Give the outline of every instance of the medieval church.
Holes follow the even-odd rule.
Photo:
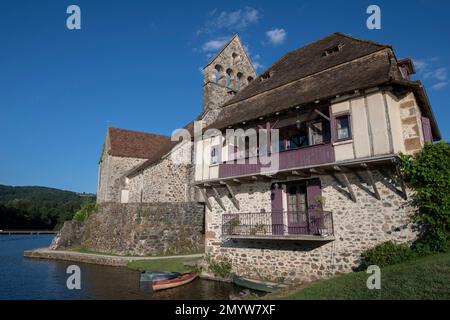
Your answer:
[[[100,212],[90,218],[85,227],[82,243],[98,251],[126,254],[147,254],[205,252],[213,259],[230,261],[234,272],[251,278],[280,279],[289,282],[305,281],[351,271],[358,264],[363,251],[385,241],[412,242],[416,234],[408,218],[414,209],[409,206],[408,198],[411,192],[403,182],[398,165],[399,153],[412,154],[422,149],[424,145],[440,139],[440,133],[422,82],[411,80],[415,70],[411,59],[397,59],[392,46],[359,39],[340,33],[334,33],[285,55],[262,74],[257,74],[238,36],[234,35],[219,53],[204,67],[202,114],[184,127],[194,137],[195,126],[199,124],[202,130],[213,128],[224,134],[227,128],[264,129],[268,136],[269,146],[254,148],[244,141],[226,140],[222,135],[177,141],[165,136],[114,128],[108,128],[99,167],[97,200],[100,204]],[[275,170],[266,169],[262,159],[265,154],[276,157],[278,166]],[[195,161],[200,154],[206,161]]]

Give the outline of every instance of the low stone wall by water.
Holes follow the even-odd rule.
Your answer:
[[[79,246],[85,247],[93,251],[124,255],[135,255],[139,256],[152,255],[182,254],[203,252],[204,246],[204,206],[197,203],[158,203],[154,204],[146,203],[142,204],[134,203],[129,204],[103,203],[97,212],[91,215],[84,224],[67,221],[50,248],[62,250]]]

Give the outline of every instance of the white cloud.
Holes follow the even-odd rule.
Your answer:
[[[287,36],[287,35],[286,31],[282,28],[275,28],[275,29],[267,31],[266,34],[270,43],[276,46],[277,45],[282,44],[285,40]]]
[[[258,61],[253,61],[252,63],[254,67],[257,71],[261,69],[264,69],[264,65],[263,65]]]
[[[202,28],[197,31],[197,35],[204,34],[211,34],[218,30],[225,29],[235,31],[241,31],[247,28],[249,25],[257,23],[261,17],[261,12],[254,8],[248,6],[231,12],[225,11],[218,12],[216,8],[208,14],[209,19]]]
[[[433,72],[433,78],[443,81],[447,79],[447,69],[442,67],[437,69]]]
[[[222,48],[228,41],[228,39],[227,39],[219,38],[221,39],[216,39],[208,41],[207,42],[203,44],[202,49],[205,52],[214,52]]]
[[[443,88],[447,86],[448,85],[448,81],[442,81],[444,82],[439,82],[433,85],[432,88],[436,90],[442,89]]]
[[[434,58],[420,59],[413,59],[418,74],[424,79],[434,83],[432,85],[432,89],[438,90],[447,86],[448,84],[448,73],[446,67],[436,67],[435,62],[439,61],[439,58],[433,57]]]

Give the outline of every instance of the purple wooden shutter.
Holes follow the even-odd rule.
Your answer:
[[[277,184],[273,184],[271,188],[271,192],[272,214],[271,213],[272,220],[272,233],[276,235],[282,235],[283,233],[283,218],[282,195],[282,189],[281,185]]]
[[[317,196],[321,196],[321,183],[319,179],[308,180],[307,187],[308,214],[309,218],[309,232],[315,234],[319,232],[319,228],[322,223],[323,217],[322,219],[323,214],[320,202],[317,200]]]
[[[425,142],[431,142],[433,141],[431,129],[430,121],[428,118],[424,117],[421,118],[422,122],[422,126],[423,134]]]
[[[320,203],[316,198],[316,197],[321,195],[321,184],[320,179],[312,179],[314,180],[309,180],[307,185],[308,209],[320,209]]]

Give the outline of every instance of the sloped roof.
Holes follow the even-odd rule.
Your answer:
[[[217,121],[213,123],[210,127],[221,128],[253,119],[300,105],[312,103],[317,100],[333,98],[337,95],[361,89],[373,87],[390,81],[391,77],[391,69],[388,55],[385,51],[384,53],[376,54],[344,64],[339,66],[304,78],[260,94],[260,95],[236,102],[233,104],[223,107]]]
[[[146,159],[152,158],[154,154],[157,153],[170,142],[170,137],[148,133],[117,128],[108,128],[108,132],[110,144],[109,154],[113,156],[122,157],[126,157]]]
[[[334,33],[326,37],[289,53],[284,56],[261,75],[222,106],[221,111],[216,121],[205,128],[215,128],[222,129],[228,126],[255,119],[297,106],[310,104],[318,100],[328,99],[357,90],[365,89],[381,85],[395,83],[413,88],[425,115],[431,119],[433,135],[436,139],[440,139],[441,135],[424,89],[421,82],[404,80],[398,69],[398,63],[391,46],[356,38],[340,33]],[[332,54],[324,56],[324,51],[339,46],[340,50]]]
[[[229,105],[283,85],[341,64],[375,52],[390,47],[389,45],[385,45],[370,41],[362,40],[340,33],[333,33],[333,34],[300,48],[286,54],[234,97],[228,101],[225,105]],[[324,51],[340,45],[341,49],[338,53],[323,57]],[[268,73],[270,74],[270,78],[266,80],[261,81],[261,76]]]
[[[153,153],[151,157],[147,160],[141,164],[133,168],[124,174],[125,177],[133,176],[139,173],[149,167],[157,163],[167,154],[178,144],[182,141],[173,141],[168,136],[168,142],[164,144],[164,146],[157,151]],[[182,128],[187,129],[190,134],[193,140],[194,134],[194,122],[202,118],[203,113],[194,120],[190,122]]]

